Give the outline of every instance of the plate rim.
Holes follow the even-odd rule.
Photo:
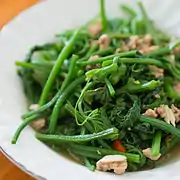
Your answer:
[[[14,165],[18,167],[21,171],[34,178],[38,180],[47,180],[46,178],[36,174],[27,168],[19,162],[12,157],[0,144],[0,150],[3,155]],[[42,6],[42,4],[45,4],[49,2],[49,1],[43,1],[45,0],[41,1],[40,1],[33,5],[23,10],[14,17],[1,28],[0,33],[0,41],[1,39],[1,35],[2,37],[4,33],[5,33],[7,29],[12,28],[10,27],[14,24],[12,23],[16,23],[16,21],[19,17],[23,16],[28,13],[34,9],[40,7],[38,6]],[[55,1],[56,0],[51,0],[51,1]]]

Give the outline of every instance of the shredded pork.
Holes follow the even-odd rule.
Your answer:
[[[123,174],[127,168],[127,160],[125,156],[119,155],[108,155],[106,156],[105,156],[96,163],[97,170],[104,171],[108,171],[112,170],[115,172],[113,173],[119,174]]]
[[[171,108],[166,105],[160,105],[159,107],[152,109],[147,109],[143,115],[148,116],[154,118],[160,117],[164,119],[164,121],[168,123],[168,124],[172,124],[174,126],[180,122],[180,109],[178,108],[173,104],[172,103]]]
[[[99,21],[95,22],[94,23],[89,25],[88,27],[88,31],[93,35],[95,36],[101,33],[102,29],[102,23]]]
[[[142,115],[148,116],[154,118],[158,117],[158,114],[156,113],[157,112],[151,109],[150,109],[146,110],[146,112]]]
[[[44,118],[41,118],[37,119],[37,120],[30,123],[30,124],[34,129],[38,130],[42,129],[45,125],[46,124],[46,120]],[[39,105],[37,104],[31,104],[29,108],[31,111],[37,110],[39,107]]]
[[[153,45],[153,39],[151,35],[148,34],[142,37],[135,35],[130,37],[130,39],[128,43],[124,43],[126,42],[122,41],[122,49],[123,51],[127,51],[131,50],[136,49],[143,54],[146,54],[154,51],[158,49],[160,47],[158,46]]]
[[[110,37],[106,34],[104,34],[100,36],[99,41],[98,39],[99,45],[101,50],[107,48],[110,44]]]
[[[149,67],[150,71],[154,74],[156,78],[163,77],[164,75],[164,69],[160,68],[156,67],[158,66],[150,65]]]

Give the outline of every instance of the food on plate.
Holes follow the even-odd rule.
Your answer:
[[[23,121],[15,133],[11,143],[16,143],[21,132],[27,125],[31,125],[36,131],[36,138],[45,143],[53,149],[66,151],[72,157],[88,167],[92,171],[96,169],[102,171],[112,171],[119,175],[127,171],[135,171],[140,170],[145,167],[154,167],[180,140],[180,93],[179,89],[180,79],[180,57],[179,42],[172,42],[170,36],[160,31],[149,18],[142,4],[138,3],[139,10],[138,13],[133,9],[123,4],[121,8],[125,15],[124,17],[108,18],[105,9],[105,2],[100,0],[100,16],[90,21],[77,29],[68,30],[63,33],[56,35],[56,41],[41,45],[37,45],[32,48],[24,60],[16,62],[28,101],[29,112],[21,116]]]

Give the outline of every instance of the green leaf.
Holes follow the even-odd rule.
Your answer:
[[[133,106],[130,108],[128,112],[125,116],[123,121],[124,123],[124,128],[134,127],[132,126],[137,122],[140,117],[140,110],[141,112],[139,104],[136,102],[134,102]]]

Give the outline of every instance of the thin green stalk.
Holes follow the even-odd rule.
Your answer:
[[[169,124],[161,120],[153,118],[147,116],[143,116],[143,114],[140,118],[140,121],[143,122],[148,123],[154,127],[156,127],[156,128],[164,131],[168,133],[170,133],[178,137],[179,139],[180,137],[180,130]]]
[[[110,47],[108,47],[102,50],[97,51],[94,53],[92,54],[95,55],[104,56],[108,54],[112,54],[114,50],[114,48]]]
[[[87,151],[83,151],[81,148],[81,150],[72,148],[71,150],[70,148],[70,151],[77,155],[84,157],[89,158],[96,160],[98,160],[102,158],[103,156],[102,155],[98,155],[97,153]]]
[[[101,139],[97,140],[98,142],[101,146],[101,147],[111,150],[112,149],[110,145],[106,142],[103,140],[99,140]]]
[[[87,52],[90,48],[90,46],[89,42],[86,42],[83,48],[78,52],[77,51],[77,55],[81,56],[87,53]]]
[[[117,60],[118,63],[131,64],[144,64],[155,65],[159,67],[166,68],[167,68],[165,64],[159,60],[152,58],[124,58],[118,57]],[[110,60],[103,61],[102,67],[103,66],[107,66],[113,63],[113,60],[112,59]],[[90,64],[94,64],[96,60],[92,61],[94,62],[89,62]]]
[[[74,70],[76,63],[76,62],[78,58],[78,56],[74,55],[73,55],[71,60],[70,63],[68,73],[66,77],[61,86],[60,91],[63,92],[67,86],[68,86],[70,82],[73,77]]]
[[[106,16],[105,7],[105,1],[104,0],[100,0],[100,12],[102,24],[102,27],[103,31],[106,31],[108,25],[108,21]]]
[[[39,69],[39,66],[33,64],[28,62],[23,62],[17,61],[14,63],[18,66],[29,69]]]
[[[154,29],[152,26],[152,25],[151,21],[150,21],[148,16],[142,3],[143,2],[138,2],[138,5],[142,15],[144,21],[146,26],[147,33],[152,33]]]
[[[108,33],[106,34],[110,37],[108,38],[114,39],[112,38],[122,39],[126,39],[132,36],[132,34],[128,33],[124,33],[114,32],[112,33]]]
[[[15,133],[11,142],[12,144],[16,144],[17,141],[19,137],[21,132],[22,132],[24,128],[32,122],[37,120],[39,116],[40,115],[34,115],[30,117],[25,119],[18,128]]]
[[[164,80],[164,87],[166,94],[168,97],[173,99],[180,100],[180,94],[175,91],[173,87],[173,79],[170,77],[165,77]]]
[[[66,109],[74,118],[75,114],[75,108],[72,106],[70,102],[68,102],[65,106]],[[84,124],[84,128],[85,126],[86,128],[90,133],[94,133],[93,127],[91,125],[88,121]],[[111,147],[104,141],[99,139],[97,140],[102,147],[109,149],[111,149]],[[85,120],[84,119],[78,111],[76,112],[77,114],[78,119],[81,123]]]
[[[105,149],[96,147],[81,145],[73,144],[69,144],[70,147],[72,147],[72,150],[83,151],[85,154],[85,152],[89,153],[90,152],[94,153],[94,155],[98,155],[102,157],[106,155],[123,155],[127,157],[128,161],[134,162],[136,163],[140,163],[140,156],[137,154],[129,153],[125,153],[113,150]]]
[[[31,111],[23,115],[22,116],[23,119],[25,119],[29,117],[34,115],[39,114],[50,108],[57,100],[61,93],[60,89],[56,94],[52,99],[52,100],[47,103],[44,105],[38,108],[37,110]]]
[[[71,104],[69,101],[65,106],[65,108],[74,118],[75,116],[75,109]],[[87,123],[84,124],[84,128],[85,126],[87,130],[91,133],[93,133],[93,129],[91,125],[87,122]],[[85,120],[84,119],[81,114],[77,111],[76,114],[78,119],[81,123]]]
[[[137,15],[136,11],[130,7],[126,5],[122,5],[120,6],[122,10],[132,18],[136,17]]]
[[[112,97],[114,97],[115,93],[115,91],[110,81],[108,80],[110,79],[105,78],[105,82],[108,88],[109,92]]]
[[[152,35],[154,40],[156,44],[159,44],[159,40],[158,35],[154,27],[154,26],[148,16],[142,3],[143,2],[138,2],[138,5],[140,9],[146,28],[146,31],[148,32],[145,32],[151,34]]]
[[[162,131],[160,130],[156,132],[154,137],[153,140],[152,145],[152,149],[151,156],[158,156],[160,153],[161,143],[162,135]]]
[[[152,80],[153,81],[146,82],[142,84],[139,83],[137,84],[136,85],[135,81],[130,82],[132,81],[130,81],[125,85],[119,89],[118,88],[117,93],[127,92],[132,93],[137,93],[145,91],[150,91],[156,89],[158,87],[162,86],[162,83],[160,81]]]
[[[84,113],[82,105],[83,101],[83,97],[79,102],[78,104],[78,108],[79,112],[82,116],[84,118],[86,118],[86,114]]]
[[[90,160],[88,158],[84,157],[84,162],[87,168],[91,171],[95,171],[96,167],[96,166],[91,164]]]
[[[36,70],[44,71],[47,69],[45,69],[46,67],[49,72],[50,68],[51,70],[54,65],[53,63],[36,63],[22,62],[17,61],[16,64],[16,65],[24,68]]]
[[[136,18],[135,18],[131,20],[130,29],[132,34],[135,35],[141,35],[145,33],[143,32],[144,30],[144,23],[142,22],[145,22]]]
[[[84,57],[81,58],[77,61],[85,61],[89,59],[93,53],[94,53],[98,50],[99,46],[100,45],[95,44],[91,46]]]
[[[104,79],[105,78],[109,75],[114,73],[117,72],[118,68],[118,67],[117,63],[113,62],[111,65],[97,69],[94,69],[87,71],[85,75],[86,75],[86,79],[89,80],[93,78],[94,77],[96,77],[100,79]]]
[[[49,127],[50,133],[54,133],[56,128],[57,121],[59,116],[60,110],[64,103],[68,97],[74,90],[77,86],[84,82],[85,78],[83,75],[82,77],[80,77],[71,83],[61,95],[58,99],[54,107],[50,118],[50,122]]]
[[[147,54],[148,55],[156,57],[154,56],[160,56],[168,54],[173,50],[170,50],[169,46],[164,46],[166,47],[161,47],[154,51]]]
[[[85,120],[83,122],[79,123],[77,115],[77,109],[80,102],[82,102],[83,98],[85,92],[95,84],[91,82],[87,82],[85,86],[82,90],[80,95],[76,103],[74,111],[76,123],[77,125],[82,126],[88,121],[89,117],[90,116],[85,116]],[[84,113],[83,112],[79,114],[81,114],[82,115],[82,117]]]
[[[135,50],[132,51],[124,52],[111,55],[110,55],[103,57],[97,59],[92,61],[88,61],[88,59],[87,59],[83,61],[77,61],[77,65],[81,66],[85,66],[90,65],[101,63],[108,60],[111,60],[116,57],[132,57],[136,55],[137,53],[137,51],[133,51]]]
[[[158,48],[158,49],[154,51],[147,54],[147,55],[154,56],[160,56],[170,54],[176,47],[180,46],[180,42],[176,42],[172,43],[166,46]]]
[[[45,101],[46,102],[49,92],[51,89],[56,77],[57,77],[58,74],[64,62],[64,61],[71,53],[76,40],[79,34],[80,30],[79,30],[75,31],[75,32],[70,40],[67,44],[63,49],[60,54],[51,72],[45,85],[42,93],[40,99],[39,104],[40,106],[44,105]]]
[[[36,138],[40,140],[41,141],[49,143],[54,143],[71,142],[75,142],[79,143],[82,142],[88,142],[93,140],[102,139],[114,139],[118,138],[119,132],[118,134],[118,129],[114,128],[109,128],[109,129],[96,133],[91,134],[79,135],[70,136],[62,135],[56,135],[44,134],[36,133]]]
[[[94,46],[93,44],[87,53],[84,59],[83,57],[81,60],[85,59],[85,60],[90,58],[93,53],[95,53],[98,49],[99,45],[95,44]]]
[[[67,75],[65,79],[62,84],[61,88],[60,89],[52,99],[52,100],[47,103],[36,110],[35,111],[31,111],[23,115],[22,118],[24,119],[33,115],[42,113],[44,111],[52,106],[57,100],[63,91],[68,85],[72,77],[74,71],[73,70],[75,66],[77,58],[79,57],[74,55],[71,60],[70,63],[69,70]]]
[[[164,67],[163,63],[160,61],[156,59],[150,58],[118,58],[118,62],[128,64],[144,64],[155,65],[159,67]]]
[[[81,129],[80,135],[85,135],[86,133],[86,128],[83,126]]]

